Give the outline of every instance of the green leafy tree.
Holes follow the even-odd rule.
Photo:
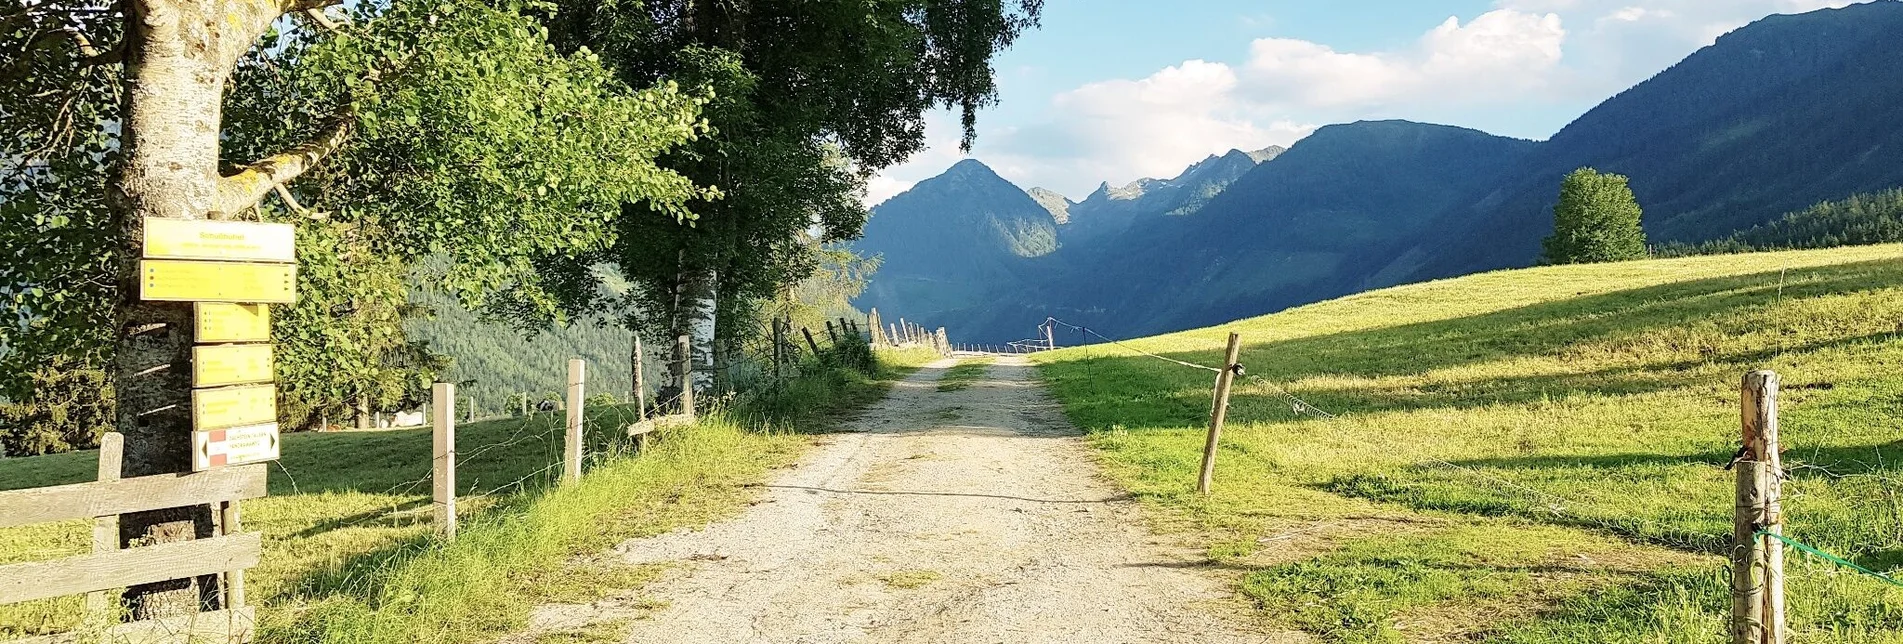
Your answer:
[[[0,204],[0,293],[0,361],[9,399],[31,403],[44,395],[19,367],[70,355],[73,368],[109,367],[117,430],[126,435],[126,476],[189,470],[191,305],[140,301],[135,289],[143,219],[258,219],[296,222],[308,242],[298,249],[311,274],[299,278],[304,300],[279,310],[282,385],[299,413],[392,392],[391,378],[412,383],[441,364],[420,358],[400,333],[403,290],[390,286],[428,257],[426,281],[473,307],[492,307],[498,292],[535,320],[559,320],[562,282],[549,280],[541,266],[593,257],[614,244],[624,205],[669,223],[690,216],[685,203],[718,194],[654,163],[660,155],[705,131],[698,112],[705,99],[662,81],[630,89],[586,50],[557,51],[522,2],[463,0],[364,2],[327,15],[345,0],[49,0],[0,3]],[[124,517],[122,533],[159,542],[187,539],[210,518],[203,507]],[[135,618],[197,610],[202,589],[129,589]]]
[[[818,260],[801,232],[816,229],[820,243],[856,239],[868,215],[860,199],[869,175],[924,148],[925,112],[939,106],[962,113],[967,148],[975,135],[976,111],[997,99],[991,58],[1037,21],[1042,0],[898,0],[887,2],[776,0],[736,3],[697,0],[563,0],[547,20],[563,47],[598,51],[634,86],[675,78],[687,87],[709,87],[717,98],[705,108],[713,133],[663,160],[665,166],[724,193],[722,200],[696,203],[693,227],[660,226],[650,218],[624,217],[623,242],[604,254],[635,286],[628,297],[604,301],[582,266],[569,267],[576,296],[625,317],[631,329],[672,345],[675,336],[690,336],[696,386],[711,386],[716,349],[737,344],[714,339],[760,327],[745,315],[755,304],[812,275]],[[677,356],[668,383],[677,382],[688,361]]]
[[[1646,238],[1641,223],[1642,211],[1628,184],[1628,177],[1601,173],[1591,168],[1581,168],[1564,177],[1555,211],[1555,233],[1544,240],[1544,260],[1551,264],[1609,262],[1643,258],[1647,256]]]

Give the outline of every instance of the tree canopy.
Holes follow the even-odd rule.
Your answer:
[[[1605,262],[1644,258],[1648,255],[1645,234],[1641,226],[1642,211],[1628,184],[1628,177],[1614,174],[1603,174],[1591,168],[1581,168],[1564,177],[1555,211],[1555,233],[1544,240],[1544,261],[1554,264]]]
[[[615,242],[625,208],[671,226],[694,215],[685,205],[720,193],[656,164],[657,157],[706,131],[699,111],[711,96],[662,80],[632,89],[588,50],[557,51],[525,2],[446,1],[359,4],[343,12],[273,19],[229,68],[219,132],[217,183],[224,217],[293,222],[299,227],[300,303],[279,308],[275,330],[284,419],[297,425],[349,403],[393,404],[420,393],[445,363],[403,334],[402,320],[427,312],[407,303],[412,284],[426,284],[478,309],[504,301],[541,325],[567,316],[542,265],[593,258]],[[29,403],[49,380],[45,364],[98,369],[115,353],[115,315],[126,220],[137,213],[113,207],[127,153],[126,59],[139,44],[124,36],[127,11],[151,9],[123,2],[102,10],[80,1],[51,1],[0,8],[0,50],[9,53],[0,100],[0,306],[13,324],[0,325],[0,394]]]

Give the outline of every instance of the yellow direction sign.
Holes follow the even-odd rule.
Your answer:
[[[149,301],[194,301],[268,303],[291,303],[295,301],[296,265],[166,260],[141,260],[141,299]]]
[[[273,381],[273,347],[269,344],[194,346],[193,351],[193,387],[211,387],[240,384],[264,383]]]
[[[224,221],[145,218],[144,224],[143,257],[162,259],[245,260],[275,262],[295,262],[294,225],[284,224]]]
[[[268,306],[261,304],[240,304],[201,302],[195,305],[196,329],[196,341],[207,343],[242,342],[260,342],[270,340],[270,311]]]
[[[201,431],[270,423],[276,421],[274,384],[206,389],[195,389],[192,394],[192,409],[194,429]]]
[[[198,431],[193,433],[193,451],[194,471],[203,471],[220,467],[240,465],[275,460],[280,457],[279,435],[277,423],[264,423],[256,425],[209,431]]]

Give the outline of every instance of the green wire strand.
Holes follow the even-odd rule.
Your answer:
[[[1876,572],[1840,557],[1773,532],[1761,530],[1755,534],[1759,537],[1769,536],[1799,550],[1882,581],[1893,586],[1903,587],[1903,583],[1887,575]]]

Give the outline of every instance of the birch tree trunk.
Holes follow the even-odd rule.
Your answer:
[[[714,374],[713,370],[717,321],[717,275],[713,269],[691,269],[684,279],[684,292],[677,314],[690,340],[691,354],[688,361],[694,390],[697,395],[710,392],[714,384]]]

